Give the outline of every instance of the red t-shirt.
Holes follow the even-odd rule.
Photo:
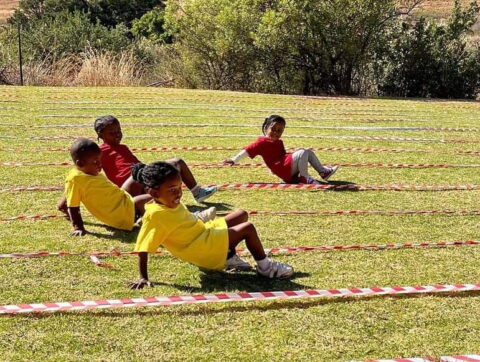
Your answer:
[[[244,148],[251,159],[259,155],[261,156],[269,169],[284,181],[288,183],[292,180],[292,153],[286,153],[286,151],[282,140],[274,140],[268,137],[262,136],[257,139],[256,141]]]
[[[133,154],[126,145],[120,145],[114,146],[104,143],[100,147],[102,153],[101,157],[102,167],[108,179],[118,186],[121,187],[126,180],[131,174],[131,167],[132,165],[140,162]]]

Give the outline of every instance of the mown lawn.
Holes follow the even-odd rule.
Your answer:
[[[462,354],[480,352],[480,295],[476,293],[409,297],[387,297],[224,304],[124,309],[32,315],[0,316],[0,360],[350,360]],[[275,112],[288,118],[283,142],[290,147],[340,146],[413,149],[417,152],[400,153],[386,152],[317,151],[319,158],[326,163],[443,163],[459,165],[480,165],[480,156],[455,154],[456,151],[478,151],[479,131],[454,131],[387,129],[380,127],[479,127],[480,103],[470,102],[343,98],[319,98],[222,92],[145,88],[27,88],[0,87],[0,162],[57,162],[70,160],[67,152],[45,150],[51,148],[68,148],[72,139],[40,140],[31,137],[95,136],[92,123],[97,115],[112,113],[121,120],[125,143],[131,147],[180,146],[233,146],[239,149],[259,135],[263,118]],[[217,292],[287,290],[480,282],[480,247],[464,246],[456,248],[302,253],[274,256],[279,260],[292,264],[297,272],[292,280],[270,281],[250,273],[228,274],[202,274],[197,268],[165,255],[150,258],[150,279],[159,283],[155,288],[131,292],[125,285],[138,277],[135,256],[105,258],[115,269],[98,268],[86,257],[55,257],[32,259],[0,259],[0,305],[9,304]],[[479,240],[478,216],[416,215],[412,216],[252,216],[266,247]],[[183,202],[197,209],[213,205],[222,213],[236,208],[267,211],[361,210],[478,210],[479,191],[421,192],[370,191],[366,192],[334,192],[298,190],[228,190],[219,192],[204,205],[196,205],[187,191]],[[82,238],[70,237],[70,224],[62,219],[0,222],[0,253],[46,251],[132,251],[138,229],[130,233],[109,229],[86,216],[88,235]],[[409,169],[342,167],[332,180],[366,184],[430,184],[435,185],[480,184],[479,168],[439,168]],[[0,166],[0,190],[16,186],[60,186],[69,167],[62,166]],[[1,192],[0,217],[55,213],[54,206],[62,192]],[[279,182],[264,168],[192,168],[200,184]],[[189,162],[220,162],[238,151],[194,151],[137,152],[137,156],[146,162],[178,156]],[[361,126],[365,129],[304,128],[308,126]],[[388,137],[421,138],[431,141],[394,141]],[[152,127],[152,123],[173,123],[191,126]],[[78,125],[66,128],[37,128],[38,125]],[[465,143],[437,142],[433,140],[465,140]],[[295,139],[295,135],[323,137]]]

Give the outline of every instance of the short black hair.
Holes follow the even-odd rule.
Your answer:
[[[80,137],[75,141],[70,148],[70,154],[74,162],[85,159],[83,158],[91,153],[97,152],[101,152],[99,146],[93,141],[87,138]]]
[[[155,162],[146,165],[142,163],[135,164],[131,167],[132,171],[132,176],[133,180],[142,184],[150,188],[156,188],[172,177],[178,175],[179,175],[179,170],[172,165],[166,162]]]
[[[118,119],[115,116],[111,115],[104,115],[97,118],[94,123],[94,127],[95,131],[98,135],[108,126],[115,123],[119,123]]]
[[[264,122],[262,126],[262,131],[265,136],[266,132],[270,126],[274,123],[282,123],[286,126],[286,122],[284,118],[278,115],[272,115],[266,118],[265,118]]]

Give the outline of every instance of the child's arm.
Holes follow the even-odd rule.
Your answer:
[[[148,252],[140,252],[138,255],[138,262],[140,278],[138,281],[130,283],[130,285],[129,285],[131,289],[141,289],[145,286],[147,286],[154,287],[153,283],[148,280]]]
[[[76,236],[82,236],[86,235],[87,231],[85,230],[83,220],[80,213],[80,207],[68,207],[68,213],[72,222],[73,229],[74,229],[71,233],[71,235]]]
[[[224,164],[233,166],[236,163],[242,159],[248,156],[248,154],[246,150],[241,150],[237,155],[230,159],[228,159],[223,162]]]

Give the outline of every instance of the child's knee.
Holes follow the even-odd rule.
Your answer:
[[[238,209],[239,217],[243,222],[247,222],[247,221],[249,217],[249,216],[248,212],[242,209],[240,209],[239,211]]]
[[[176,157],[166,161],[169,163],[173,166],[179,170],[186,165],[183,159]]]

